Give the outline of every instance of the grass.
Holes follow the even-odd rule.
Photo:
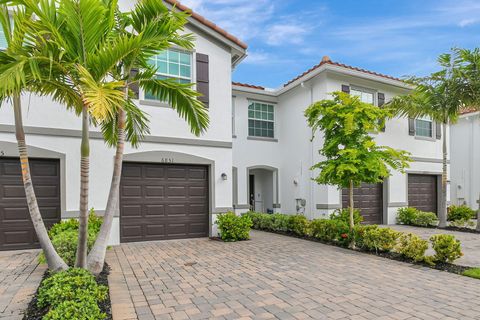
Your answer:
[[[466,276],[478,279],[480,279],[480,268],[471,268],[473,269],[469,269],[463,272],[463,275]]]

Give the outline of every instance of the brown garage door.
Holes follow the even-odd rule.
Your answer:
[[[361,186],[354,188],[354,207],[360,210],[361,214],[364,219],[364,223],[371,224],[379,224],[383,223],[383,192],[382,183],[372,184],[363,183]],[[342,189],[342,208],[349,208],[349,188]]]
[[[208,236],[209,224],[208,170],[207,166],[135,163],[124,163],[120,191],[120,236],[122,242],[126,242],[203,237]]]
[[[437,176],[433,175],[409,174],[408,177],[408,204],[410,207],[414,207],[422,211],[429,212],[437,213]]]
[[[39,247],[33,226],[30,217],[26,200],[21,173],[19,158],[0,158],[0,250],[9,250],[37,248]],[[47,228],[60,220],[61,212],[59,160],[52,160],[30,159],[30,166],[32,179],[40,210]]]

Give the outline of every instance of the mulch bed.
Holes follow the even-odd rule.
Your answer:
[[[45,316],[48,311],[48,308],[40,308],[37,306],[37,302],[38,288],[35,294],[29,304],[27,309],[24,314],[23,320],[41,320]],[[102,271],[96,278],[97,284],[108,286],[108,276],[110,272],[110,268],[106,262]],[[107,294],[107,299],[103,302],[99,303],[100,310],[107,314],[106,320],[112,320],[111,305],[110,296],[111,295]],[[42,281],[50,277],[50,274],[47,270],[43,276]]]
[[[268,232],[283,235],[297,238],[310,241],[317,242],[328,245],[332,245],[344,249],[373,255],[393,260],[429,268],[461,275],[465,271],[473,268],[449,263],[438,263],[434,265],[430,265],[424,262],[416,262],[397,253],[393,252],[376,252],[355,248],[357,249],[352,249],[338,244],[330,242],[326,242],[316,238],[308,236],[300,236],[294,233],[290,232],[259,230],[260,231]]]
[[[399,224],[399,226],[408,226],[422,228],[433,229],[442,230],[453,231],[469,233],[480,234],[480,232],[475,229],[470,228],[466,227],[446,226],[448,227],[441,228],[436,226],[423,226],[411,225]]]

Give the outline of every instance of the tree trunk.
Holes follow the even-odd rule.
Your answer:
[[[29,164],[27,149],[23,127],[22,113],[21,106],[20,96],[16,95],[13,99],[16,137],[20,159],[22,176],[26,197],[28,207],[32,222],[38,239],[45,256],[49,269],[54,272],[69,269],[66,264],[58,254],[52,244],[43,221],[38,205],[31,178]]]
[[[354,195],[353,197],[354,191],[354,187],[352,179],[350,182],[349,191],[349,204],[350,202],[349,209],[349,214],[350,212],[349,218],[350,236],[351,234],[352,238],[350,242],[350,248],[354,249],[355,247],[354,228]]]
[[[480,231],[480,207],[477,211],[477,224],[476,229],[479,233]]]
[[[89,117],[87,107],[85,104],[82,110],[82,129],[81,152],[81,169],[80,192],[80,205],[79,220],[78,243],[77,247],[75,267],[82,268],[86,268],[87,262],[87,257],[88,225],[88,204],[89,182],[89,157],[90,153],[89,138]]]
[[[110,189],[109,195],[105,212],[102,225],[96,241],[91,251],[88,256],[88,270],[97,275],[102,271],[105,259],[106,252],[114,215],[117,208],[118,200],[119,188],[121,177],[123,159],[125,135],[125,127],[126,115],[124,111],[120,109],[118,116],[118,138],[114,163],[114,167]]]
[[[447,145],[446,128],[447,126],[444,122],[442,125],[443,140],[442,147],[442,164],[441,199],[441,204],[438,213],[439,223],[439,227],[443,228],[446,227],[447,211]]]

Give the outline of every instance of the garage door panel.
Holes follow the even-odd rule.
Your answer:
[[[0,250],[7,250],[37,248],[39,247],[34,228],[30,218],[21,175],[20,162],[18,158],[0,158]],[[61,210],[60,187],[60,164],[58,160],[30,159],[30,167],[35,193],[37,197],[39,208],[47,228],[60,221]]]
[[[163,167],[153,166],[146,166],[144,169],[145,172],[144,175],[145,178],[156,178],[154,179],[160,178],[164,178],[165,174],[165,170]]]
[[[187,169],[185,168],[181,168],[175,167],[177,168],[167,168],[167,175],[166,175],[168,180],[173,180],[178,179],[182,181],[184,181],[187,176]]]
[[[141,197],[142,195],[142,190],[140,186],[135,186],[127,185],[129,186],[124,186],[121,188],[122,192],[121,196],[122,195],[124,197]]]
[[[166,194],[168,198],[186,198],[187,196],[187,186],[167,186],[167,189]]]
[[[144,205],[145,209],[145,217],[148,218],[162,217],[165,216],[165,205],[161,204],[158,205],[154,204],[148,205]]]
[[[140,204],[137,205],[133,204],[131,205],[121,205],[120,210],[121,208],[121,213],[124,218],[141,218],[142,216],[142,205]]]
[[[199,180],[203,181],[207,180],[207,171],[204,169],[190,169],[189,172],[189,179],[192,180]]]
[[[160,185],[153,185],[151,186],[145,186],[145,196],[147,197],[151,197],[164,198],[165,196],[165,187]]]
[[[121,242],[173,239],[208,236],[209,215],[208,204],[208,170],[205,166],[187,165],[159,164],[124,163],[124,167],[129,176],[122,174],[121,189],[134,186],[140,188],[139,197],[128,197],[121,191],[120,206]],[[130,205],[139,206],[133,215]],[[130,170],[130,167],[139,168],[138,170]],[[127,231],[126,227],[136,227]]]

